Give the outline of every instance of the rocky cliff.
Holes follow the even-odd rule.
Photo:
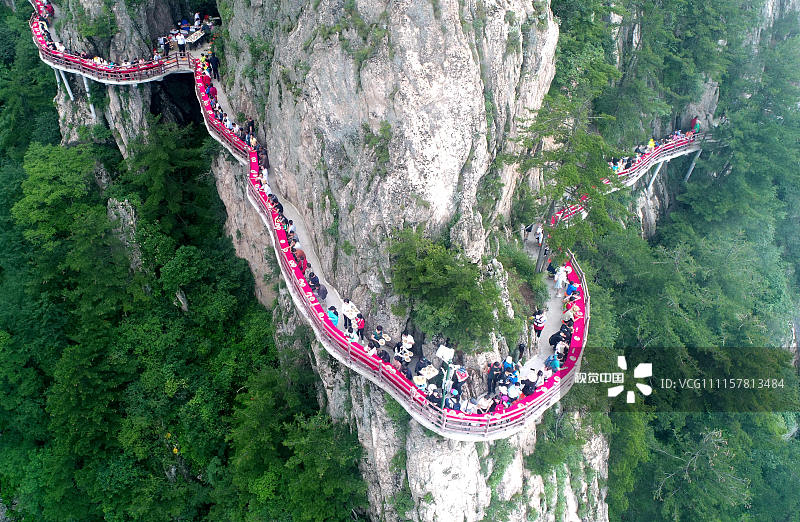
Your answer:
[[[487,232],[484,226],[489,215],[506,212],[517,180],[514,169],[496,168],[494,160],[515,133],[515,119],[538,107],[552,80],[557,32],[547,5],[516,2],[322,2],[311,3],[230,2],[220,6],[228,27],[220,48],[225,62],[224,83],[235,112],[257,116],[261,136],[268,144],[278,192],[286,195],[304,216],[327,278],[390,331],[400,331],[407,319],[391,315],[386,242],[396,228],[423,224],[435,233],[446,233],[475,260],[484,253]],[[287,295],[281,292],[276,317],[285,340],[311,342],[315,372],[319,373],[321,394],[330,414],[353,425],[366,452],[361,468],[367,482],[371,517],[377,520],[476,520],[497,518],[501,514],[544,519],[605,519],[603,481],[607,449],[600,437],[587,444],[584,464],[576,470],[562,469],[545,478],[524,470],[523,458],[535,449],[535,429],[493,446],[449,441],[425,431],[377,387],[335,362],[318,343],[302,333],[304,328]],[[499,357],[502,345],[491,352]]]
[[[219,50],[224,60],[223,83],[234,112],[255,116],[262,141],[268,144],[278,190],[300,210],[313,236],[307,239],[323,260],[321,269],[343,294],[350,296],[391,331],[400,330],[408,318],[392,315],[387,241],[395,229],[422,224],[435,234],[447,234],[475,260],[484,255],[488,217],[507,213],[517,180],[515,170],[495,165],[498,152],[511,149],[517,118],[540,105],[554,73],[554,55],[558,32],[547,3],[459,1],[437,2],[274,2],[238,1],[218,3],[225,29]],[[522,518],[606,520],[604,483],[607,447],[600,436],[587,442],[578,466],[561,466],[545,478],[524,469],[524,457],[534,452],[536,429],[491,445],[453,442],[427,432],[378,388],[335,362],[309,334],[280,283],[275,305],[276,266],[264,225],[245,197],[242,167],[223,152],[212,162],[218,190],[228,212],[226,227],[239,255],[249,262],[262,304],[274,308],[279,340],[286,350],[312,346],[310,362],[320,377],[319,396],[333,417],[351,424],[366,451],[361,467],[369,488],[370,514],[374,520],[479,520],[511,515]],[[61,6],[58,37],[73,48],[90,50],[118,59],[148,53],[150,43],[180,11],[181,5],[152,0],[130,4],[72,0]],[[181,111],[165,102],[164,84],[91,89],[99,120],[92,119],[82,80],[69,78],[76,100],[72,103],[62,88],[57,100],[65,143],[78,140],[78,128],[99,123],[108,125],[122,152],[147,125],[147,115],[155,105],[176,116]],[[118,29],[112,36],[90,35],[104,22]],[[500,342],[489,354],[498,358],[507,348]]]

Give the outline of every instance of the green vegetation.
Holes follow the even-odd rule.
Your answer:
[[[117,31],[116,19],[112,9],[114,5],[114,0],[103,0],[102,10],[102,14],[96,17],[89,16],[81,4],[74,5],[74,15],[77,22],[78,31],[81,36],[88,38],[95,38],[109,40]]]
[[[502,439],[497,441],[492,449],[493,468],[491,473],[487,480],[487,485],[494,491],[502,479],[508,467],[513,460],[516,448],[509,443],[507,439]]]
[[[3,66],[0,70],[0,303],[0,484],[2,499],[12,519],[59,520],[198,519],[219,520],[349,520],[366,505],[365,486],[357,470],[361,452],[352,433],[320,413],[313,376],[302,353],[277,353],[271,316],[254,298],[254,282],[245,262],[236,258],[223,229],[224,211],[209,171],[209,142],[201,129],[151,121],[152,134],[133,144],[128,162],[104,142],[59,148],[52,72],[40,62],[31,44],[23,13],[12,15],[2,10]],[[125,247],[105,205],[109,197],[128,200],[137,211],[136,240],[141,268],[132,269],[132,251]],[[111,185],[102,194],[93,177],[100,165],[113,176]],[[91,128],[86,137],[110,135]],[[177,294],[188,303],[185,312],[178,303]]]
[[[485,342],[496,323],[494,312],[499,302],[499,290],[493,280],[482,278],[478,267],[467,260],[462,254],[449,250],[442,245],[424,237],[421,233],[408,229],[400,232],[389,248],[393,258],[392,269],[392,283],[394,292],[410,301],[412,321],[423,331],[430,335],[440,334],[449,339],[461,349],[469,351],[475,349],[478,343]]]
[[[582,432],[571,417],[562,412],[556,413],[550,408],[542,418],[542,422],[536,427],[537,433],[536,450],[524,459],[526,467],[535,473],[544,477],[551,473],[553,469],[560,466],[567,460],[569,456],[580,452],[585,440]]]
[[[544,168],[547,203],[562,201],[565,193],[590,195],[588,219],[552,231],[551,246],[573,249],[587,273],[592,299],[592,324],[583,371],[609,371],[615,355],[626,353],[629,366],[651,361],[654,375],[677,378],[776,377],[786,385],[779,393],[720,394],[701,390],[694,394],[654,393],[639,410],[612,402],[608,419],[601,424],[610,441],[608,502],[611,520],[684,520],[688,513],[702,520],[792,520],[800,507],[800,479],[795,472],[800,455],[796,437],[786,437],[795,421],[798,407],[798,380],[787,353],[778,347],[787,335],[787,319],[798,303],[790,288],[798,283],[798,173],[800,54],[796,15],[779,20],[763,36],[756,53],[746,40],[760,21],[758,8],[743,1],[616,4],[624,31],[639,23],[641,45],[622,50],[621,73],[616,72],[612,28],[606,21],[611,9],[607,3],[560,0],[551,4],[561,23],[556,77],[544,106],[529,123],[523,143],[532,153],[516,158],[522,169]],[[720,82],[719,109],[727,118],[713,133],[717,143],[709,145],[687,187],[673,187],[680,195],[653,239],[645,241],[626,212],[623,196],[610,196],[595,188],[608,173],[603,158],[643,140],[658,121],[669,126],[688,101],[697,99],[706,78]],[[546,419],[535,454],[526,463],[537,471],[556,469],[580,443],[580,435],[549,426]],[[512,222],[534,222],[549,214],[548,204],[537,206],[524,187],[517,195]],[[576,385],[562,404],[568,412],[581,406],[604,412],[604,400]],[[536,151],[540,137],[553,135],[561,148],[551,152]]]
[[[364,123],[362,127],[364,134],[365,145],[372,150],[375,157],[375,167],[368,183],[367,184],[368,188],[371,184],[376,174],[380,178],[384,178],[387,174],[387,169],[390,159],[389,146],[392,136],[391,126],[388,121],[383,120],[381,123],[377,134],[373,132],[368,124]]]

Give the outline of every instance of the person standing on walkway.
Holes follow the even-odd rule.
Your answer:
[[[170,48],[169,38],[165,36],[166,37],[160,37],[158,41],[162,48],[164,58],[168,58],[169,54]]]
[[[555,276],[555,288],[557,297],[561,297],[561,290],[567,280],[567,273],[565,265],[561,265],[557,270]]]
[[[329,319],[333,325],[333,326],[338,327],[339,315],[339,314],[335,306],[329,306],[327,314]]]
[[[216,56],[214,52],[211,52],[210,58],[208,60],[212,70],[212,75],[214,80],[219,80],[219,74],[218,69],[219,71],[220,59]]]
[[[186,41],[185,37],[182,32],[179,32],[176,36],[176,44],[177,42],[179,52],[181,57],[185,56]]]
[[[499,362],[493,362],[489,367],[487,373],[487,377],[488,391],[489,395],[494,394],[496,387],[497,382],[501,375],[502,371],[501,367]]]
[[[541,309],[537,309],[535,313],[532,318],[534,330],[536,335],[536,341],[538,345],[538,340],[541,336],[543,330],[545,326],[547,319],[546,315]]]
[[[364,342],[365,336],[364,338],[365,324],[365,319],[361,313],[358,313],[354,322],[356,327],[359,338]]]
[[[691,120],[690,125],[690,130],[695,134],[699,133],[700,128],[700,124],[699,117],[695,115],[693,119]]]
[[[352,321],[355,319],[359,312],[358,308],[348,299],[346,297],[343,302],[342,312],[344,316],[344,328],[346,329],[352,327]]]

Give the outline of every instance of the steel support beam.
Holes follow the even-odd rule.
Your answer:
[[[654,182],[662,167],[665,163],[668,163],[668,159],[667,161],[663,161],[657,164],[657,165],[656,169],[651,178],[647,186],[648,193],[651,189]]]
[[[59,69],[58,71],[60,74],[64,85],[67,91],[71,101],[74,101],[74,97],[70,86],[68,82],[65,74],[64,71]]]
[[[684,178],[684,183],[688,182],[689,179],[695,167],[696,163],[697,160],[703,149],[699,149],[695,154],[688,170]]]
[[[97,117],[95,109],[92,103],[88,80],[85,75],[80,75],[82,76],[86,92],[90,110],[93,120],[93,121],[97,122]]]

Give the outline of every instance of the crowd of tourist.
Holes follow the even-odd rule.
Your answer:
[[[564,364],[569,350],[569,343],[575,321],[583,316],[578,304],[580,293],[578,284],[567,280],[569,267],[561,266],[551,272],[560,296],[563,289],[564,311],[560,330],[550,338],[552,352],[541,369],[525,374],[521,363],[526,347],[524,343],[519,344],[517,361],[510,354],[504,361],[491,363],[487,369],[487,392],[475,395],[464,385],[469,379],[469,373],[464,366],[444,361],[439,369],[423,355],[416,355],[414,351],[415,339],[409,331],[402,332],[399,341],[394,342],[381,325],[376,325],[370,333],[366,334],[366,319],[355,303],[346,298],[342,300],[341,310],[334,304],[327,305],[327,317],[333,326],[339,329],[349,342],[362,344],[366,341],[366,354],[389,364],[422,392],[428,401],[434,405],[469,414],[483,414],[496,411],[501,407],[507,407],[532,394],[552,377]],[[260,164],[256,186],[266,192],[268,199],[278,215],[277,221],[284,229],[294,261],[308,282],[313,293],[321,303],[325,303],[328,293],[308,259],[294,223],[284,215],[284,207],[268,185],[268,169]],[[546,320],[545,312],[538,310],[531,318],[537,338],[541,336]],[[215,112],[214,117],[225,116],[224,112]],[[446,340],[441,348],[448,349]]]
[[[53,5],[46,0],[43,0],[39,23],[45,38],[45,44],[48,49],[74,56],[93,62],[96,66],[108,69],[140,67],[144,68],[163,64],[163,60],[167,59],[172,49],[176,49],[179,56],[185,57],[187,43],[191,41],[197,43],[201,37],[214,31],[214,20],[208,15],[201,16],[201,12],[196,12],[194,16],[194,23],[190,24],[186,18],[175,22],[174,26],[169,33],[157,39],[157,45],[150,56],[135,58],[126,58],[118,63],[95,54],[68,48],[62,43],[54,40],[50,33],[48,23],[55,15]],[[218,74],[214,66],[213,74],[218,78]]]
[[[474,396],[464,384],[470,379],[466,368],[451,362],[444,362],[439,369],[425,357],[414,353],[415,339],[411,333],[404,331],[397,342],[391,343],[392,339],[379,324],[370,333],[366,334],[366,319],[352,301],[343,298],[341,311],[334,305],[328,306],[327,315],[332,324],[340,329],[349,342],[365,344],[366,353],[390,365],[421,391],[431,404],[470,414],[481,414],[496,411],[532,394],[558,370],[565,360],[572,326],[579,313],[577,306],[572,304],[579,292],[568,286],[566,292],[568,302],[559,339],[554,347],[554,355],[547,359],[547,364],[534,375],[522,375],[522,366],[510,355],[502,363],[496,362],[488,366],[487,392]],[[278,222],[284,227],[294,259],[318,299],[325,303],[328,291],[314,271],[303,248],[294,223],[284,215],[284,208],[268,184],[269,160],[266,149],[257,140],[254,119],[248,118],[240,125],[222,108],[214,81],[219,79],[219,59],[213,53],[201,55],[199,62],[202,88],[208,96],[212,111],[211,117],[248,147],[256,151],[259,165],[258,183],[279,215]],[[49,48],[78,56],[105,67],[126,67],[156,63],[168,57],[173,43],[177,46],[177,52],[184,55],[187,35],[196,30],[205,30],[209,21],[207,16],[204,21],[197,12],[194,25],[189,25],[187,20],[178,21],[171,33],[158,39],[158,47],[154,49],[152,59],[125,60],[120,64],[85,53],[75,53],[52,39],[44,21],[42,29]],[[537,339],[541,335],[546,319],[542,311],[537,311],[532,318]],[[43,20],[54,17],[53,6],[45,1]],[[561,289],[566,278],[554,273],[557,289]],[[522,359],[526,346],[520,343],[518,361]],[[541,230],[537,230],[537,240],[541,243]],[[450,350],[446,342],[439,349]]]
[[[700,124],[699,119],[696,115],[691,121],[689,130],[683,133],[679,128],[666,137],[661,139],[651,137],[646,145],[640,145],[635,148],[633,155],[620,158],[612,158],[608,163],[613,172],[616,173],[629,169],[636,165],[645,155],[660,147],[685,138],[691,139],[700,129]]]

